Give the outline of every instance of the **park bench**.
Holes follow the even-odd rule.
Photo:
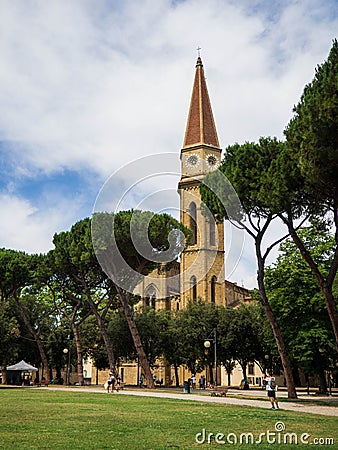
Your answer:
[[[48,387],[49,383],[48,384],[47,380],[42,380],[36,383],[34,384],[39,387],[43,386]]]
[[[226,397],[228,390],[228,388],[223,386],[215,386],[211,391],[211,396],[216,397]]]

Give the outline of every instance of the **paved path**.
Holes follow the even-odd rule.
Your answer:
[[[203,394],[194,393],[188,394],[173,392],[130,389],[121,390],[119,393],[107,394],[103,388],[83,387],[55,387],[51,386],[47,388],[46,387],[36,388],[34,389],[51,389],[75,392],[93,392],[108,395],[129,395],[149,397],[171,398],[172,399],[197,401],[202,402],[234,405],[241,406],[248,406],[269,409],[271,404],[268,401],[234,397],[213,397]],[[280,403],[281,410],[293,411],[305,413],[333,416],[338,416],[338,407],[317,405],[314,399],[314,403],[310,405],[302,403],[290,402],[284,402]]]

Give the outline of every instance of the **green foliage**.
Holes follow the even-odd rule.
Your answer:
[[[71,227],[70,231],[58,233],[54,235],[53,241],[55,248],[49,252],[48,256],[51,268],[49,286],[52,287],[54,294],[54,301],[56,301],[59,307],[69,309],[70,313],[76,307],[79,313],[79,319],[80,323],[89,313],[90,309],[88,302],[88,296],[95,295],[95,292],[105,287],[105,281],[106,277],[98,263],[94,251],[91,239],[91,222],[89,217],[78,222]]]
[[[274,183],[274,187],[278,188],[278,193],[282,196],[281,191],[283,188],[276,180],[276,159],[283,151],[285,147],[284,143],[280,142],[275,138],[261,138],[258,143],[248,142],[241,145],[237,143],[226,148],[224,157],[221,165],[219,171],[211,172],[207,174],[205,183],[202,184],[200,189],[203,201],[216,216],[217,218],[234,219],[238,221],[243,220],[245,215],[251,215],[254,217],[266,217],[270,212],[267,194],[271,195],[271,184]],[[229,189],[224,189],[224,179],[223,174],[233,187],[235,191]],[[242,211],[236,210],[238,203],[235,193],[236,193],[242,206]]]
[[[210,193],[210,189],[201,188],[202,199],[216,217],[234,221],[238,227],[244,229],[254,240],[257,263],[257,279],[260,292],[259,299],[273,331],[283,366],[288,388],[288,394],[290,398],[296,398],[296,391],[289,357],[286,351],[280,326],[273,313],[269,304],[269,299],[266,293],[264,276],[266,259],[270,251],[284,236],[279,236],[269,246],[263,240],[271,223],[276,217],[279,206],[280,190],[274,196],[275,190],[271,188],[272,182],[276,183],[277,177],[275,173],[276,159],[284,151],[284,144],[272,138],[261,138],[258,144],[252,143],[246,143],[242,145],[236,144],[227,148],[220,170],[213,173],[208,174],[206,184],[210,185],[209,180],[215,177],[214,173],[225,175],[233,186],[239,198],[241,205],[242,214],[228,214],[227,209],[233,207],[234,195],[229,196],[225,195],[225,200],[220,201],[224,205],[223,209],[219,208],[219,202],[213,200],[223,188],[218,185],[216,193]]]
[[[272,333],[267,321],[263,314],[261,306],[255,302],[249,305],[242,305],[236,309],[228,309],[220,308],[219,313],[219,323],[217,328],[218,336],[218,359],[226,366],[232,360],[237,360],[241,365],[245,374],[247,363],[256,361],[260,363],[263,367],[265,363],[265,354],[271,354],[273,345],[271,345],[272,339]]]
[[[212,303],[206,303],[200,299],[195,302],[189,302],[186,308],[180,311],[177,315],[179,334],[179,352],[183,362],[192,373],[200,373],[206,365],[211,365],[213,358],[212,352],[205,353],[204,342],[207,338],[211,337],[213,329],[217,327],[218,319],[218,311],[216,306]]]
[[[310,270],[292,240],[288,240],[279,246],[281,253],[277,260],[276,264],[266,270],[266,285],[274,312],[283,329],[284,336],[291,353],[298,366],[302,367],[306,372],[313,371],[318,373],[325,368],[325,357],[318,352],[321,348],[326,356],[326,360],[334,355],[334,338],[325,306],[319,287],[312,275]],[[334,237],[317,222],[310,226],[299,230],[300,236],[310,250],[313,258],[323,273],[328,272],[333,254]]]
[[[145,307],[141,310],[137,310],[134,315],[134,319],[141,338],[142,344],[151,368],[155,365],[157,359],[161,357],[163,353],[163,350],[161,336],[166,327],[166,322],[161,318],[164,316],[150,307]]]
[[[1,296],[4,298],[8,298],[13,292],[18,291],[31,284],[33,274],[31,270],[32,266],[32,258],[28,255],[26,253],[12,250],[0,249],[0,282]]]
[[[109,364],[106,346],[105,346],[96,318],[92,314],[79,327],[81,343],[83,348],[83,352],[85,357],[90,357],[95,365],[95,367],[101,370],[109,369]],[[107,318],[107,328],[109,323]]]
[[[59,379],[61,378],[61,370],[66,367],[69,357],[72,365],[76,367],[76,350],[74,341],[69,322],[64,316],[60,315],[56,317],[54,313],[50,318],[49,327],[49,333],[45,335],[45,343],[48,360],[50,367],[56,371],[54,378]],[[65,353],[65,349],[67,349],[67,353]]]
[[[286,128],[285,132],[289,149],[289,157],[298,165],[304,181],[302,189],[303,199],[303,207],[308,215],[320,219],[325,225],[325,221],[330,221],[335,227],[335,239],[336,255],[332,261],[330,270],[326,276],[321,273],[308,255],[305,249],[297,239],[296,232],[291,233],[294,239],[308,263],[321,288],[326,304],[331,323],[335,336],[337,351],[338,349],[338,316],[337,303],[332,294],[332,284],[337,273],[338,261],[337,247],[338,243],[337,215],[338,199],[338,61],[338,43],[335,38],[328,58],[322,65],[317,67],[314,79],[305,88],[300,101],[294,109],[295,115]],[[288,216],[287,221],[290,231],[292,226],[292,217]]]
[[[117,360],[125,358],[128,360],[134,360],[137,358],[137,354],[127,322],[126,318],[121,308],[113,311],[110,311],[107,317],[107,330],[111,339],[115,356]]]
[[[270,347],[271,332],[263,315],[260,305],[241,306],[237,309],[227,309],[221,306],[216,306],[212,303],[206,303],[200,299],[196,302],[190,302],[184,310],[172,312],[159,311],[155,313],[165,317],[164,328],[159,337],[163,343],[162,351],[167,361],[171,364],[185,364],[192,373],[197,373],[201,371],[207,366],[212,366],[214,359],[213,351],[206,351],[204,343],[208,338],[214,339],[213,332],[216,328],[217,350],[217,356],[218,364],[228,365],[234,359],[239,361],[244,367],[249,362],[264,361],[264,356]]]
[[[0,284],[1,300],[4,301],[4,311],[10,311],[9,324],[13,324],[13,330],[15,330],[16,341],[15,345],[8,348],[7,361],[10,356],[30,360],[33,364],[39,361],[36,344],[37,339],[46,340],[50,332],[50,322],[54,307],[44,295],[40,282],[41,267],[44,263],[44,255],[29,255],[23,252],[11,250],[0,249]],[[11,306],[5,307],[6,303]],[[13,358],[10,362],[14,363]]]
[[[20,330],[18,322],[15,316],[15,312],[12,309],[10,302],[4,299],[0,298],[0,343],[1,341],[0,350],[0,366],[5,365],[15,360],[17,356],[18,352],[18,346],[19,342],[18,339],[20,336]]]
[[[174,256],[177,249],[177,243],[175,238],[169,242],[169,236],[171,232],[182,227],[177,221],[167,214],[158,215],[148,211],[124,211],[116,214],[114,218],[114,232],[118,248],[126,262],[137,271],[141,271],[146,274],[155,268],[157,264],[153,260],[156,253],[168,250],[172,243],[174,246],[172,256]],[[137,243],[138,248],[135,248],[135,243]]]
[[[338,43],[335,38],[327,60],[321,65],[317,67],[314,79],[304,89],[300,102],[294,108],[295,115],[286,128],[285,132],[290,150],[290,155],[297,158],[302,174],[306,181],[306,186],[308,194],[315,198],[319,204],[324,202],[332,207],[337,200],[338,178],[337,172],[338,162]]]
[[[181,236],[185,236],[187,240],[191,234],[190,230],[185,227],[171,216],[167,214],[155,214],[149,211],[129,210],[131,211],[121,211],[115,214],[105,213],[95,213],[92,220],[92,233],[94,245],[97,254],[107,273],[111,273],[114,269],[112,264],[109,264],[109,257],[113,258],[118,262],[118,257],[115,252],[119,252],[124,262],[135,271],[140,273],[147,274],[153,270],[160,262],[165,262],[176,260],[182,247]],[[166,256],[161,259],[161,252]],[[105,253],[107,253],[107,259],[105,259]]]
[[[80,274],[85,274],[89,277],[94,277],[98,284],[102,279],[102,274],[98,273],[97,266],[98,266],[93,247],[91,237],[91,222],[89,218],[86,218],[74,224],[69,231],[59,233],[54,235],[53,240],[55,249],[50,252],[50,255],[54,263],[54,270],[57,270],[60,276],[80,277]]]

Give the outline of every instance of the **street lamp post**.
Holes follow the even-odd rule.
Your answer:
[[[329,392],[329,396],[332,396],[332,391],[331,376],[331,369],[330,364],[329,362],[328,371],[328,382]]]
[[[213,343],[214,347],[214,369],[215,377],[214,375],[215,386],[217,386],[217,347],[216,332],[216,328],[215,328],[212,333],[213,334],[213,338],[208,337],[204,342],[204,347],[207,349],[209,349],[211,345],[211,341]]]
[[[67,364],[66,373],[66,383],[69,387],[70,383],[70,359],[71,355],[69,349],[64,347],[63,352],[66,356],[68,354]]]
[[[265,357],[266,364],[265,365],[265,375],[268,371],[270,374],[269,361],[270,358],[268,354],[267,354],[263,357]]]

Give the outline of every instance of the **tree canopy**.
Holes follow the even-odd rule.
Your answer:
[[[288,240],[281,244],[279,256],[275,264],[268,268],[266,272],[266,285],[272,307],[283,329],[284,336],[292,358],[308,377],[310,373],[317,373],[321,380],[320,384],[324,393],[326,389],[326,382],[323,370],[329,366],[329,360],[335,364],[337,359],[334,347],[334,338],[322,295],[319,287],[312,275],[310,270],[292,240]],[[311,226],[302,228],[299,232],[301,237],[311,251],[314,259],[324,273],[328,271],[330,266],[330,256],[334,239],[327,230],[322,228],[318,222],[314,222]]]
[[[317,204],[325,205],[331,209],[337,209],[338,187],[338,69],[338,43],[335,38],[327,60],[317,67],[313,81],[305,86],[300,102],[294,108],[295,114],[286,128],[285,133],[290,151],[297,159],[300,170],[304,178],[307,192],[316,199]]]

